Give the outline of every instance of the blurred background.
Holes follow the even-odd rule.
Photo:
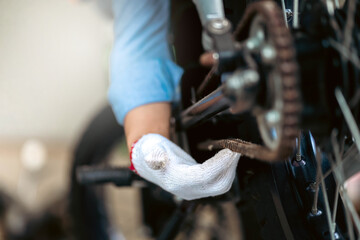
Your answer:
[[[83,132],[94,115],[107,104],[107,90],[109,83],[109,58],[113,38],[111,8],[111,0],[0,0],[0,183],[0,240],[7,240],[4,235],[4,226],[13,233],[23,233],[27,223],[42,218],[43,213],[50,213],[62,217],[49,222],[50,226],[45,226],[46,230],[67,232],[71,224],[66,212],[70,181],[70,171],[74,150]],[[106,185],[105,190],[111,220],[127,239],[148,239],[149,229],[142,225],[142,214],[140,206],[140,190],[136,188],[118,188]],[[110,161],[115,164],[127,166],[129,163],[128,154],[124,143],[120,143],[111,154]],[[210,209],[204,209],[205,215],[200,215],[205,231],[213,221]],[[239,231],[237,221],[231,219],[233,232]],[[1,208],[3,201],[9,206],[6,210]],[[235,215],[235,211],[231,207],[228,216]],[[70,234],[62,239],[73,239]],[[113,239],[124,239],[122,234]],[[38,240],[50,238],[34,238]]]
[[[23,206],[26,212],[36,215],[54,202],[65,198],[69,190],[69,172],[74,148],[82,132],[94,114],[107,103],[106,94],[109,81],[108,74],[108,63],[112,42],[111,0],[90,1],[52,0],[0,0],[0,163],[0,189],[7,197]],[[125,201],[136,203],[136,190],[122,189],[115,192]],[[11,227],[20,231],[23,223],[22,215],[14,213],[7,217]],[[120,152],[115,156],[127,164],[127,152]],[[137,220],[130,217],[119,221],[135,225]],[[124,231],[135,232],[129,225]],[[124,205],[128,212],[134,211],[131,207]],[[0,228],[0,239],[4,239]],[[136,213],[128,214],[136,218]]]
[[[111,49],[112,31],[112,21],[99,11],[100,10],[95,1],[82,2],[54,0],[18,1],[0,0],[0,49],[1,53],[0,64],[0,120],[0,139],[2,143],[14,143],[23,141],[34,137],[40,140],[60,144],[71,145],[75,140],[89,116],[106,101],[106,92],[108,84],[108,57]]]

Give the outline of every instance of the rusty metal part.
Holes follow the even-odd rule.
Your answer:
[[[210,68],[216,64],[218,58],[218,54],[213,52],[206,52],[202,54],[199,59],[200,64],[204,67],[208,67]]]
[[[211,151],[219,149],[227,148],[235,152],[241,153],[243,155],[252,158],[272,162],[278,158],[278,154],[270,149],[260,145],[249,142],[239,139],[225,139],[223,140],[211,140],[200,143],[198,146],[199,149]]]
[[[280,161],[285,159],[294,152],[295,140],[298,135],[299,116],[302,108],[300,98],[297,81],[298,73],[298,68],[296,60],[292,37],[285,24],[282,12],[275,2],[271,1],[259,1],[249,5],[246,10],[244,16],[234,34],[235,41],[243,42],[248,39],[252,23],[256,17],[261,16],[263,25],[266,30],[266,37],[276,51],[276,56],[274,59],[274,65],[279,78],[280,85],[269,88],[272,84],[267,81],[267,94],[272,94],[276,97],[281,100],[281,107],[276,107],[276,111],[280,112],[280,120],[278,124],[276,145],[270,146],[266,144],[262,146],[238,139],[215,140],[202,143],[198,146],[202,149],[215,149],[228,148],[249,157],[269,162]],[[266,109],[260,106],[255,110],[259,113],[254,112],[258,119],[262,112],[273,109]],[[276,91],[276,87],[281,88],[280,91]],[[269,82],[271,77],[267,77]],[[272,103],[274,107],[275,103]]]
[[[220,77],[215,74],[217,68],[216,64],[215,64],[208,73],[204,80],[201,84],[196,93],[197,97],[197,98],[201,98],[205,96],[209,91],[209,86],[210,86],[212,82],[218,80],[215,78],[219,78]]]

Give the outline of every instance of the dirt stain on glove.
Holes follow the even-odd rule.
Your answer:
[[[161,170],[165,169],[168,162],[169,161],[167,153],[163,150],[165,149],[154,149],[151,153],[144,157],[147,164],[151,169],[156,170]]]

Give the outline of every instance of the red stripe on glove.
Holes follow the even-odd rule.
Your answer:
[[[132,161],[132,157],[133,149],[135,145],[138,141],[137,139],[132,145],[130,151],[129,158],[130,156],[130,165],[129,169],[134,172],[137,173],[137,172],[134,166]]]

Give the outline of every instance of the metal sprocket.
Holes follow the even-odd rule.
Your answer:
[[[292,154],[295,146],[295,140],[299,133],[299,117],[301,110],[301,106],[300,93],[298,87],[298,68],[295,53],[294,45],[290,31],[286,26],[281,10],[274,1],[259,1],[249,5],[246,10],[244,15],[234,34],[235,39],[249,56],[256,55],[260,56],[260,65],[266,65],[267,72],[264,77],[266,88],[265,92],[266,98],[265,103],[256,103],[253,112],[256,117],[264,146],[255,144],[238,139],[230,139],[211,141],[201,144],[209,149],[228,148],[249,157],[270,162],[282,160]]]

